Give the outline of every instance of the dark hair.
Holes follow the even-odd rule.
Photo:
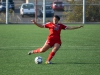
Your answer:
[[[54,15],[54,17],[58,19],[59,22],[60,18],[58,15]]]

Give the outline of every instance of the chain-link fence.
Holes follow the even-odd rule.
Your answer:
[[[59,15],[61,18],[61,22],[66,23],[82,23],[83,20],[83,0],[61,0],[61,1],[57,3],[56,1],[55,4],[53,0],[46,0],[46,13],[45,11],[46,17],[46,22],[48,21],[52,21],[52,16],[55,15]],[[31,23],[30,21],[31,19],[35,19],[36,15],[35,16],[36,13],[37,14],[37,22],[38,22],[42,23],[43,21],[43,7],[42,9],[43,4],[43,0],[37,0],[37,1],[37,6],[36,4],[35,5],[36,1],[35,3],[36,0],[33,0],[32,4],[33,2],[34,4],[34,9],[36,8],[36,5],[37,7],[37,12],[36,11],[36,10],[33,10],[36,12],[34,15],[28,15],[31,13],[30,8],[27,9],[29,10],[27,10],[25,15],[22,15],[22,12],[26,11],[23,9],[21,11],[21,5],[27,1],[23,0],[13,0],[14,2],[15,9],[14,10],[10,9],[12,10],[9,10],[9,23]],[[86,0],[86,5],[85,3],[86,11],[84,13],[86,14],[85,17],[86,24],[87,23],[100,23],[100,0]],[[4,11],[3,13],[1,9],[2,5],[1,6],[2,1],[0,4],[0,23],[5,23],[6,21],[6,14]]]

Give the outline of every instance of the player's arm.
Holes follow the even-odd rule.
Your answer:
[[[77,29],[83,27],[83,25],[79,25],[81,26],[67,26],[67,29],[70,30]]]
[[[38,23],[33,20],[30,21],[39,27],[42,28],[44,28],[44,25]]]

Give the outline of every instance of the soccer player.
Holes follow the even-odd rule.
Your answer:
[[[47,64],[51,64],[51,60],[54,56],[55,54],[59,49],[62,43],[61,40],[61,39],[60,35],[61,33],[62,28],[64,30],[68,30],[77,29],[83,27],[83,25],[77,26],[67,26],[61,23],[59,23],[60,17],[57,15],[56,14],[53,18],[53,22],[49,22],[44,25],[38,23],[33,20],[30,21],[33,23],[37,26],[41,28],[48,28],[50,33],[49,32],[49,36],[48,36],[46,41],[44,45],[42,47],[35,50],[30,51],[29,50],[28,55],[39,53],[41,53],[47,51],[48,49],[52,47],[52,50],[49,55],[45,63]]]

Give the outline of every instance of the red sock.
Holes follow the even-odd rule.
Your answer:
[[[33,50],[33,53],[40,53],[40,49],[42,48],[37,48],[39,49]]]
[[[48,55],[47,61],[50,61],[53,57],[55,54],[55,52],[50,52],[49,57]]]

